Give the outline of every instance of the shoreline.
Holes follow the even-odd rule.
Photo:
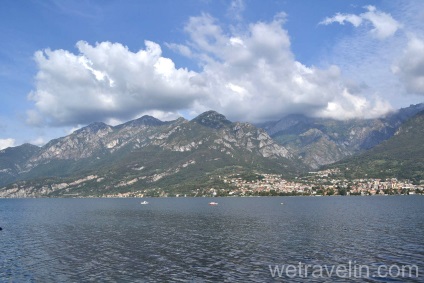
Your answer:
[[[305,197],[309,197],[313,198],[318,197],[322,197],[326,198],[333,197],[402,197],[400,196],[407,197],[424,196],[424,194],[395,194],[391,195],[349,195],[345,196],[341,195],[307,195],[285,196],[178,196],[156,196],[134,197],[114,197],[92,196],[87,196],[65,197],[60,196],[54,197],[45,196],[35,197],[0,197],[0,200],[9,199],[172,199],[170,198],[179,199],[187,199],[189,198],[194,199],[207,198],[211,199],[224,198],[282,198]]]

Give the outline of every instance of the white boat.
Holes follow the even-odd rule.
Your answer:
[[[216,206],[219,204],[216,202],[210,202],[209,205],[212,206]]]
[[[145,201],[144,201],[139,204],[146,205],[150,203],[146,201]]]

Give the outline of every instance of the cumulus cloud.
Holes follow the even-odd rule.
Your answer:
[[[190,78],[196,74],[185,69],[177,69],[171,59],[162,57],[161,47],[156,43],[149,41],[145,42],[146,48],[134,53],[120,43],[101,42],[93,46],[86,42],[81,41],[76,44],[80,54],[74,54],[65,50],[47,50],[35,52],[35,60],[39,69],[35,79],[37,88],[29,94],[29,99],[35,101],[35,109],[28,111],[28,122],[34,124],[66,125],[77,124],[84,124],[90,121],[103,120],[107,118],[128,119],[147,111],[158,110],[168,112],[189,107],[195,95],[197,95],[196,88],[190,85]]]
[[[15,139],[9,138],[5,139],[0,139],[0,150],[10,147],[16,146],[15,145]]]
[[[281,118],[283,114],[300,113],[313,116],[324,116],[339,119],[358,117],[375,117],[389,110],[390,106],[379,99],[368,99],[344,81],[340,69],[336,66],[332,66],[327,69],[306,66],[296,60],[291,50],[289,34],[283,27],[285,19],[285,14],[279,14],[270,23],[260,22],[251,24],[244,34],[225,34],[213,18],[207,15],[191,18],[187,25],[186,29],[191,39],[190,46],[194,52],[198,52],[197,57],[204,59],[204,70],[196,77],[196,82],[203,92],[210,94],[196,104],[198,112],[210,108],[220,111],[234,119],[257,121]]]
[[[372,29],[369,31],[372,35],[379,39],[384,39],[393,36],[396,32],[401,26],[390,14],[379,11],[373,6],[365,6],[364,8],[368,11],[358,15],[352,14],[346,14],[338,13],[334,16],[325,18],[320,24],[327,25],[334,23],[344,24],[346,21],[356,27],[358,27],[364,23],[368,23],[372,25]]]
[[[39,69],[35,79],[36,87],[28,97],[35,102],[35,108],[28,112],[28,122],[35,124],[64,125],[74,126],[95,121],[123,121],[142,114],[150,114],[162,118],[174,118],[181,111],[195,115],[210,109],[220,111],[231,119],[255,122],[281,118],[284,114],[301,113],[312,116],[330,117],[338,119],[379,116],[389,110],[390,106],[379,98],[371,98],[373,93],[361,93],[362,89],[351,82],[347,83],[338,67],[333,65],[325,69],[305,65],[296,60],[292,52],[289,34],[284,28],[285,14],[280,12],[271,22],[259,22],[248,25],[245,30],[228,32],[212,16],[205,14],[190,18],[184,29],[189,38],[184,44],[171,42],[168,46],[199,62],[201,70],[197,72],[181,68],[177,69],[171,59],[163,57],[161,47],[154,42],[146,41],[144,49],[134,52],[119,43],[104,42],[93,45],[83,41],[77,43],[78,55],[65,50],[49,50],[39,51],[34,55]]]
[[[399,76],[400,79],[403,83],[406,89],[409,93],[416,94],[424,95],[424,41],[416,37],[412,37],[409,41],[405,50],[404,49],[403,55],[398,62],[394,65],[392,69],[395,74]]]

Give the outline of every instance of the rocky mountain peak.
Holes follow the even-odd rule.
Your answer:
[[[211,110],[203,113],[198,116],[192,120],[194,122],[209,128],[219,129],[229,125],[233,123],[232,122],[228,120],[225,116],[215,111]]]
[[[139,118],[125,123],[117,126],[117,128],[128,127],[150,126],[159,126],[164,124],[167,122],[164,122],[156,118],[149,115],[145,115]]]
[[[94,122],[85,127],[82,128],[74,132],[75,133],[77,134],[82,133],[92,133],[94,134],[100,132],[98,131],[106,130],[111,128],[110,126],[102,122]]]

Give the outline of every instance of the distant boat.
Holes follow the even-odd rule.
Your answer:
[[[212,206],[216,206],[219,204],[216,202],[210,202],[209,205]]]
[[[144,201],[139,204],[146,205],[150,203],[146,201],[145,201]]]
[[[284,205],[284,203],[281,203],[281,205]]]

